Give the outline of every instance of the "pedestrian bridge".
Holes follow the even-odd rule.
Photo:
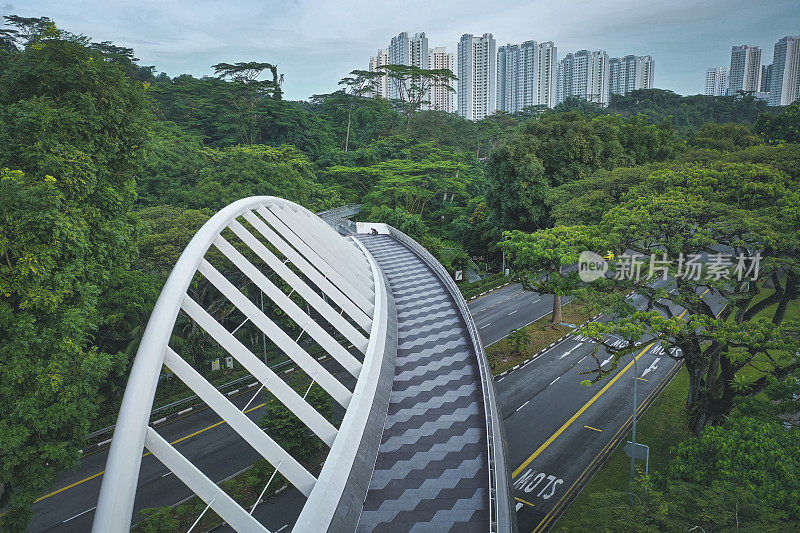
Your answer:
[[[416,241],[386,224],[353,223],[345,218],[357,211],[349,207],[320,217],[293,203],[276,197],[250,197],[223,208],[198,231],[179,258],[156,303],[134,361],[113,436],[93,526],[96,533],[130,530],[142,453],[150,451],[235,531],[268,532],[253,514],[255,505],[238,503],[148,424],[161,370],[165,365],[306,498],[292,531],[515,531],[500,416],[481,340],[463,298],[446,270]],[[216,343],[325,444],[327,453],[320,469],[298,461],[202,376],[171,342],[177,318],[181,312]],[[269,367],[220,315],[220,311],[192,297],[190,287],[200,281],[209,284],[299,368],[339,406],[344,415],[334,421],[323,416],[275,370]],[[305,334],[327,357],[315,357],[300,339]],[[267,301],[272,313],[258,305],[259,297]],[[237,275],[222,274],[221,261]]]

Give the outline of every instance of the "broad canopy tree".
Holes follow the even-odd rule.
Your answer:
[[[30,506],[51,483],[57,471],[74,465],[96,408],[99,390],[111,370],[125,367],[124,355],[103,351],[117,346],[103,330],[121,318],[102,313],[113,306],[110,288],[122,284],[134,255],[135,225],[129,214],[134,198],[134,171],[149,119],[143,86],[126,78],[118,66],[80,40],[49,33],[18,52],[0,52],[0,218],[0,403],[4,410],[0,422],[0,507],[7,506],[0,520],[0,530],[24,530],[30,515]]]
[[[634,290],[646,299],[646,308],[605,324],[589,324],[584,332],[599,340],[611,332],[629,340],[623,351],[606,344],[615,361],[652,341],[643,340],[646,332],[662,343],[671,357],[683,361],[689,373],[690,383],[687,404],[691,428],[696,434],[707,425],[719,423],[734,405],[737,397],[755,394],[774,381],[783,379],[800,369],[797,321],[785,320],[788,303],[797,300],[800,275],[800,205],[797,180],[767,165],[717,163],[707,167],[655,172],[639,187],[635,187],[620,206],[610,210],[599,225],[618,250],[626,250],[654,260],[659,266],[659,274],[674,278],[676,291],[672,294],[649,278],[634,279],[618,276],[615,286]],[[599,367],[594,372],[596,382],[609,372]],[[712,304],[714,298],[725,302],[722,310]],[[667,304],[666,299],[686,310],[686,314]],[[701,270],[689,271],[692,258]]]

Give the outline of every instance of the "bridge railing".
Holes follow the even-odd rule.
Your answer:
[[[516,514],[513,510],[514,499],[509,480],[511,476],[506,462],[507,448],[502,425],[502,418],[495,395],[492,376],[481,338],[466,302],[452,277],[436,258],[415,240],[399,230],[387,224],[377,223],[359,223],[359,232],[368,232],[374,227],[380,233],[389,234],[418,255],[431,269],[443,283],[458,307],[467,327],[477,360],[481,379],[484,408],[487,422],[487,436],[490,478],[489,482],[491,530],[501,532],[516,531]]]
[[[382,273],[367,250],[339,235],[318,217],[292,202],[272,197],[251,197],[233,203],[211,217],[189,242],[167,280],[152,313],[133,364],[113,436],[93,526],[96,533],[129,531],[144,446],[229,524],[238,531],[268,531],[254,517],[195,466],[148,424],[161,368],[166,365],[283,476],[308,498],[301,518],[313,521],[313,530],[333,529],[353,518],[345,511],[363,501],[367,486],[358,472],[372,469],[386,413],[396,350],[396,326],[393,302]],[[168,345],[181,310],[252,375],[331,449],[317,479]],[[346,409],[338,429],[257,357],[187,291],[198,273],[290,358],[336,402]],[[212,246],[355,379],[356,384],[352,392],[288,335],[205,258]],[[292,289],[288,295],[260,271],[264,264]],[[240,247],[233,246],[221,233],[229,229],[239,240]],[[295,292],[308,304],[305,311],[290,298]],[[323,327],[312,319],[311,308],[331,327]],[[263,264],[257,267],[238,249],[244,249]],[[360,360],[344,346],[347,342],[364,357]],[[330,480],[345,471],[350,474],[342,480]]]

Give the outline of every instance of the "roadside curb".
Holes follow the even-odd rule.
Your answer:
[[[205,403],[199,403],[155,420],[151,421],[149,425],[154,428],[173,421],[195,410],[199,411],[208,407]],[[90,445],[78,451],[81,455],[97,451],[111,443],[112,437]],[[258,381],[245,385],[231,391],[224,393],[225,396],[230,397],[245,390],[258,386]]]
[[[575,331],[571,331],[534,354],[525,360],[499,374],[494,376],[494,380],[497,381],[518,369],[525,366],[542,355],[547,351],[551,349],[568,338],[575,335]],[[588,320],[576,327],[576,330],[584,326],[590,322],[597,320],[603,314],[596,314]]]
[[[473,296],[465,300],[468,302],[472,301],[476,299],[498,290],[514,283],[514,282],[510,281],[506,283],[493,288],[487,291],[485,291],[477,295]]]

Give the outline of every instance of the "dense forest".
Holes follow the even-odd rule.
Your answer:
[[[628,334],[633,347],[645,327],[664,332],[664,342],[681,347],[694,381],[688,404],[692,427],[699,440],[681,450],[671,471],[648,494],[645,505],[723,489],[737,480],[730,470],[701,470],[696,460],[728,439],[759,439],[780,425],[779,415],[798,408],[792,383],[800,367],[793,350],[797,327],[785,310],[797,298],[800,162],[800,112],[797,105],[770,111],[752,96],[686,97],[664,90],[635,91],[626,96],[615,95],[607,109],[571,99],[553,109],[532,108],[516,115],[496,114],[475,123],[444,112],[420,110],[349,90],[345,72],[341,90],[297,102],[283,99],[279,66],[258,62],[213,65],[216,77],[171,76],[139,63],[131,49],[69,33],[45,18],[6,17],[6,27],[0,31],[0,218],[0,480],[0,530],[25,529],[34,500],[50,486],[57,471],[74,466],[89,431],[102,427],[118,406],[137,343],[164,280],[189,239],[212,214],[234,200],[251,195],[279,195],[317,212],[347,203],[363,204],[362,218],[390,223],[420,241],[450,269],[464,264],[469,256],[481,256],[490,270],[498,271],[504,250],[520,274],[536,276],[554,262],[567,265],[578,247],[621,250],[648,245],[695,251],[718,245],[764,250],[769,289],[756,282],[741,290],[718,286],[734,304],[720,320],[692,296],[695,286],[682,289],[679,303],[692,311],[695,321],[662,320],[653,313],[627,313],[623,322],[595,331]],[[763,509],[780,510],[778,525],[800,519],[800,478],[796,455],[798,430],[772,439],[793,469],[770,469],[753,482],[769,494]],[[180,320],[175,331],[183,356],[204,370],[221,351]],[[583,286],[566,276],[539,290],[584,297],[613,307],[616,287]],[[200,280],[190,290],[207,307],[225,305]],[[237,334],[257,345],[259,336],[251,324]],[[627,286],[655,300],[665,295],[639,285]],[[764,511],[752,511],[753,524],[766,522]],[[739,377],[745,367],[759,368],[747,378]],[[768,318],[755,320],[764,309],[774,309]]]

